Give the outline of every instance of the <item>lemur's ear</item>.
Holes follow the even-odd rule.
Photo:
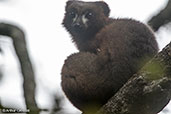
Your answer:
[[[108,17],[110,13],[110,9],[107,3],[106,3],[102,1],[97,1],[99,2],[94,2],[103,9],[104,13],[104,15]]]
[[[68,6],[76,0],[69,0],[66,2],[66,6]]]
[[[76,0],[69,0],[66,2],[66,6],[65,11],[72,3]]]

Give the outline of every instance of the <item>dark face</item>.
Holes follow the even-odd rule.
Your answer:
[[[63,24],[66,28],[71,34],[89,34],[96,33],[99,29],[103,27],[105,20],[106,16],[107,18],[109,14],[109,9],[106,3],[102,2],[92,2],[74,1],[68,1],[66,6],[66,10],[65,17],[63,21]]]

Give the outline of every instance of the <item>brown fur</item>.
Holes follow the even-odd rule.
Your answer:
[[[92,104],[96,104],[97,108],[101,106],[121,88],[133,74],[137,72],[144,64],[158,52],[158,46],[153,33],[148,27],[140,22],[130,19],[112,19],[108,17],[110,10],[107,4],[103,2],[92,2],[72,1],[68,1],[66,8],[66,13],[63,22],[63,24],[72,36],[72,39],[78,48],[80,52],[72,55],[67,58],[63,67],[62,72],[62,88],[66,95],[73,104],[75,106],[84,112],[86,111],[87,107],[92,106]],[[80,31],[73,28],[71,19],[68,14],[74,7],[79,14],[85,11],[91,9],[93,13],[93,17],[88,20],[88,26],[85,27],[83,23]]]

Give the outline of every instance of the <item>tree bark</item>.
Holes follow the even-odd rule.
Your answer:
[[[0,35],[4,35],[8,36],[12,38],[14,47],[19,60],[24,81],[23,84],[24,93],[25,101],[27,108],[31,111],[30,113],[36,114],[35,112],[39,111],[35,100],[35,90],[36,86],[35,81],[34,77],[35,78],[31,62],[28,53],[25,38],[24,32],[19,28],[16,26],[10,24],[0,23]]]
[[[168,103],[170,101],[171,95],[171,43],[170,43],[159,53],[149,62],[136,74],[112,97],[96,114],[156,114],[162,110]]]
[[[171,0],[169,0],[167,6],[162,10],[155,16],[152,17],[148,22],[148,24],[152,27],[154,31],[156,31],[162,26],[170,22],[171,20]]]

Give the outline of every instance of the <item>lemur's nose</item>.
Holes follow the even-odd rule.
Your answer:
[[[75,26],[73,27],[77,29],[81,28],[81,24],[80,23],[76,23],[72,26]]]

